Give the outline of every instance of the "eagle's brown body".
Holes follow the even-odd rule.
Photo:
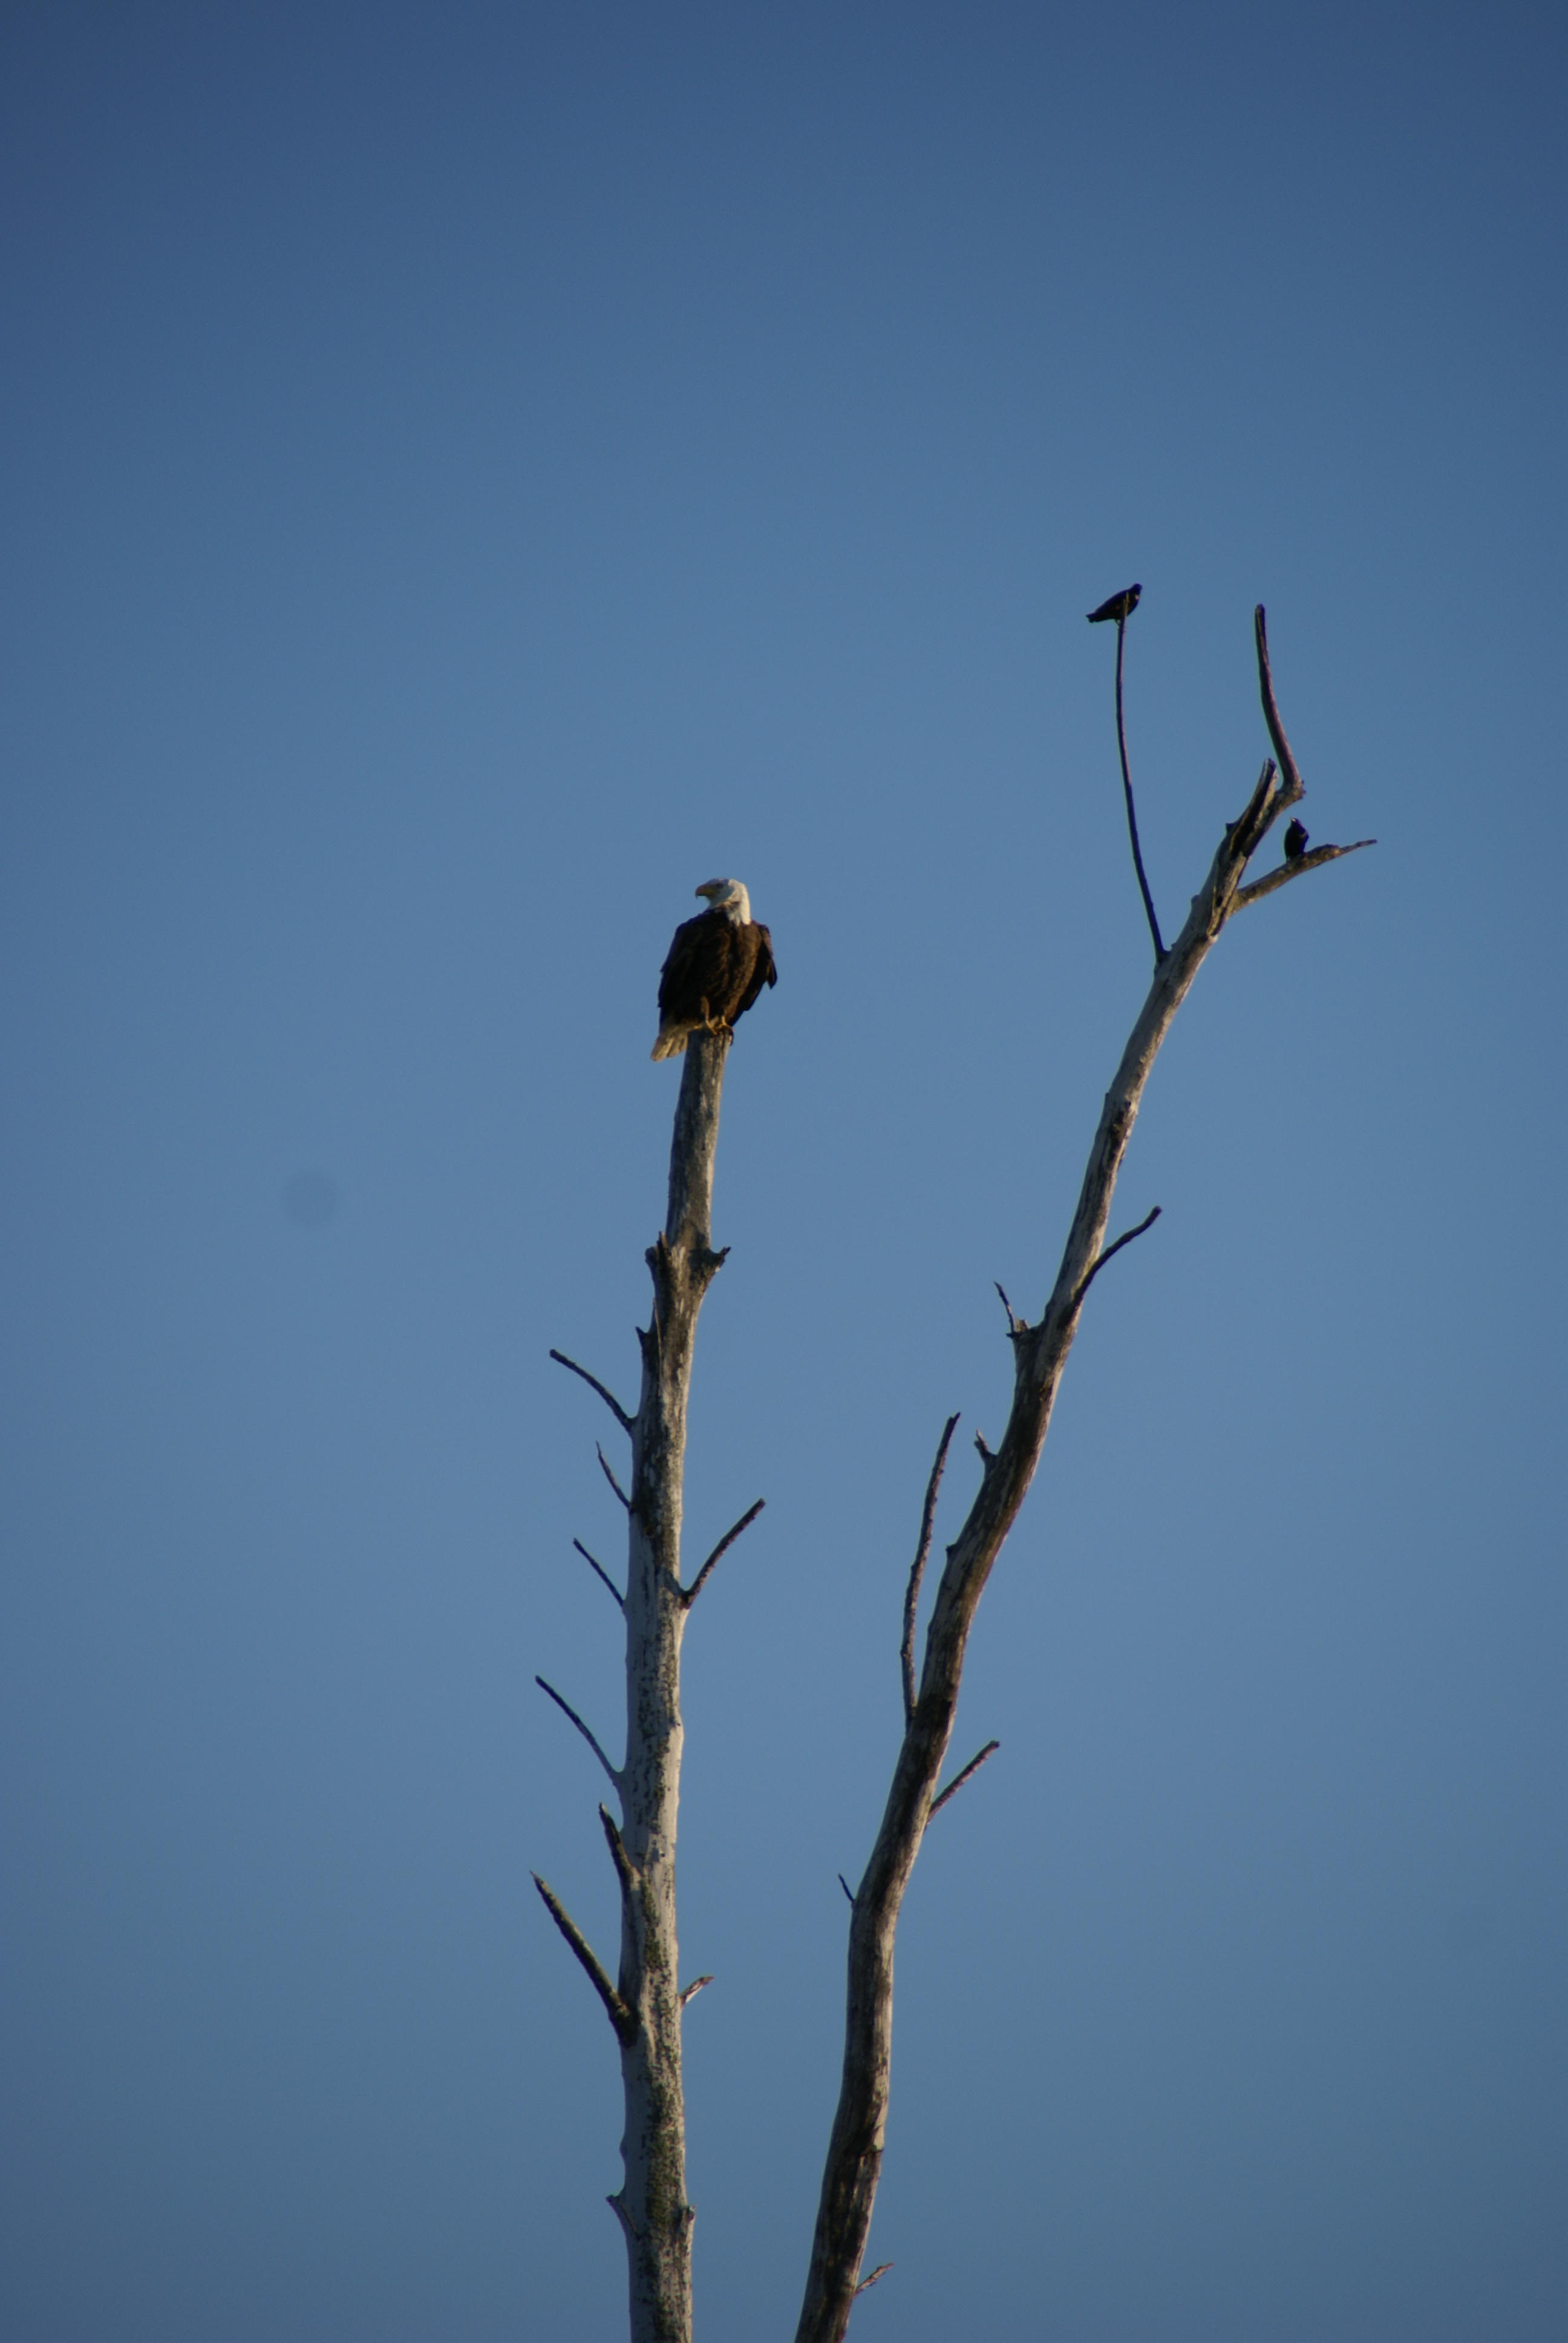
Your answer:
[[[682,1053],[691,1031],[730,1027],[777,979],[769,928],[749,920],[749,900],[739,881],[714,881],[696,891],[716,897],[715,907],[678,926],[661,971],[658,992],[659,1031],[651,1054],[656,1061]]]

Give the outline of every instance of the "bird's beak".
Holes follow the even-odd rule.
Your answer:
[[[723,891],[725,882],[720,880],[699,885],[694,890],[695,895],[712,900]]]

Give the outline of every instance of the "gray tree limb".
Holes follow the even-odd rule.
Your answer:
[[[1241,889],[1236,898],[1236,910],[1243,909],[1265,898],[1312,870],[1377,843],[1375,840],[1366,839],[1342,846],[1330,844],[1307,851],[1293,860],[1283,863],[1261,879]]]
[[[1105,1236],[1116,1185],[1156,1056],[1205,959],[1241,902],[1245,866],[1278,818],[1305,792],[1279,717],[1270,670],[1263,609],[1254,617],[1260,693],[1274,753],[1235,822],[1229,824],[1179,936],[1161,957],[1103,1105],[1056,1280],[1039,1322],[1010,1325],[1015,1384],[1008,1423],[996,1453],[983,1448],[980,1485],[946,1558],[927,1629],[923,1666],[870,1857],[851,1900],[845,2041],[840,2092],[829,2142],[797,2343],[842,2343],[859,2279],[880,2168],[890,2089],[894,1941],[901,1903],[932,1807],[952,1728],[970,1631],[985,1585],[1035,1475],[1089,1283],[1107,1258]]]
[[[625,1605],[624,1598],[608,1573],[580,1541],[574,1536],[573,1545],[587,1562],[624,1613]]]
[[[689,2343],[691,2330],[690,2247],[693,2210],[687,2198],[675,1865],[683,1728],[679,1704],[681,1642],[689,1604],[680,1576],[684,1463],[693,1349],[700,1304],[725,1256],[711,1248],[710,1213],[720,1100],[729,1034],[695,1032],[688,1042],[674,1121],[665,1227],[648,1254],[654,1300],[648,1328],[640,1333],[643,1381],[632,1427],[626,1619],[627,1741],[620,1786],[624,1819],[617,1839],[624,1863],[619,1993],[637,2019],[635,2033],[622,2042],[624,2181],[611,2202],[622,2224],[628,2251],[631,2343]]]
[[[912,1715],[915,1704],[914,1645],[920,1591],[930,1553],[937,1502],[950,1443],[960,1418],[956,1413],[946,1423],[928,1482],[917,1548],[906,1591],[900,1656],[906,1721]],[[1014,1323],[1010,1308],[1003,1295],[1010,1329]]]
[[[1123,712],[1123,660],[1127,620],[1137,599],[1129,600],[1117,618],[1117,642],[1115,684],[1115,700],[1118,739],[1126,813],[1133,861],[1153,945],[1156,968],[1163,958],[1165,950],[1141,855],[1126,743]]]
[[[618,1792],[620,1787],[620,1776],[590,1729],[581,1717],[552,1685],[540,1675],[536,1675],[535,1682],[578,1729],[599,1760],[606,1773]]]
[[[622,1921],[618,1978],[613,1985],[553,1893],[539,1880],[540,1896],[609,2012],[620,2045],[625,2116],[622,2187],[608,2199],[619,2220],[628,2251],[630,2343],[689,2343],[691,2325],[690,2239],[694,2212],[686,2197],[681,2010],[710,1979],[708,1976],[678,1991],[675,1863],[683,1731],[679,1704],[681,1641],[689,1607],[719,1558],[762,1508],[756,1503],[711,1552],[689,1591],[681,1587],[680,1555],[687,1420],[696,1327],[704,1294],[726,1256],[710,1246],[711,1195],[722,1082],[730,1033],[694,1031],[687,1043],[674,1121],[665,1226],[647,1255],[654,1289],[648,1326],[638,1332],[643,1372],[638,1412],[631,1417],[600,1382],[558,1351],[550,1354],[596,1390],[631,1437],[629,1492],[598,1449],[598,1463],[628,1515],[628,1564],[625,1594],[578,1540],[574,1543],[620,1604],[626,1622],[627,1741],[623,1767],[615,1769],[586,1725],[543,1677],[537,1680],[593,1747],[621,1797],[620,1825],[601,1805],[598,1815],[619,1885]]]
[[[1000,1741],[992,1739],[967,1764],[949,1785],[932,1799],[929,1812],[928,1820],[948,1804],[1000,1746]]]
[[[732,1526],[719,1542],[705,1560],[689,1588],[683,1591],[683,1601],[689,1610],[718,1562],[765,1508],[766,1500],[759,1499]]]
[[[1091,1265],[1078,1291],[1074,1304],[1075,1308],[1081,1308],[1091,1282],[1111,1259],[1149,1229],[1161,1215],[1161,1208],[1155,1205],[1144,1219],[1107,1247]]]
[[[619,1403],[602,1383],[577,1363],[553,1347],[548,1354],[552,1361],[561,1364],[582,1380],[600,1396],[622,1427],[629,1433],[633,1421]]]
[[[596,1453],[606,1480],[623,1507],[629,1512],[632,1502],[622,1486],[600,1447],[596,1443]]]
[[[603,2003],[618,2039],[625,2045],[636,2025],[635,2017],[608,1977],[587,1941],[548,1884],[537,1873],[532,1875],[537,1889],[565,1939],[585,1970]]]

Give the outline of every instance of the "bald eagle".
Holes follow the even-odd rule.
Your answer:
[[[658,992],[659,1031],[650,1056],[656,1061],[683,1053],[691,1031],[728,1030],[757,1000],[764,985],[775,985],[776,970],[768,927],[751,920],[749,891],[739,880],[722,878],[698,887],[694,892],[709,899],[711,909],[678,926],[662,968]]]

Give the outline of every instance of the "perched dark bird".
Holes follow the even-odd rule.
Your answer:
[[[1284,859],[1288,863],[1301,860],[1308,842],[1309,833],[1299,819],[1292,819],[1286,830],[1283,841]]]
[[[769,928],[751,920],[748,890],[739,880],[720,879],[697,887],[695,893],[708,898],[712,908],[678,926],[661,971],[658,993],[659,1030],[651,1055],[657,1061],[683,1053],[692,1031],[728,1030],[756,1001],[763,987],[777,982]]]
[[[1137,606],[1141,591],[1141,584],[1135,584],[1111,597],[1087,615],[1090,623],[1124,620]]]

